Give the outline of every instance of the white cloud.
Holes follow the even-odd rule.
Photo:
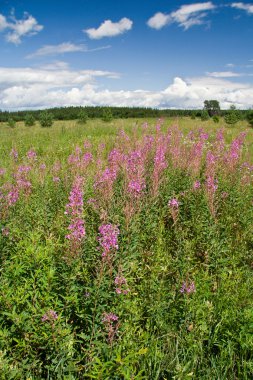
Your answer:
[[[63,62],[59,61],[54,63],[55,66],[35,69],[35,68],[0,68],[0,109],[16,109],[39,108],[75,105],[87,105],[136,106],[165,108],[202,108],[205,99],[217,99],[223,108],[229,108],[231,104],[235,104],[239,108],[250,108],[253,103],[253,85],[248,83],[235,83],[230,80],[217,77],[201,77],[184,79],[177,77],[164,89],[160,91],[145,91],[140,89],[132,91],[121,90],[117,91],[108,90],[104,87],[99,87],[96,78],[118,78],[119,74],[107,71],[91,70],[70,70]]]
[[[147,23],[149,27],[159,30],[160,29],[171,22],[172,20],[171,16],[169,15],[164,14],[164,13],[159,12],[154,15],[154,16],[149,19]]]
[[[235,67],[235,64],[231,63],[226,64],[226,67],[230,67],[231,68]]]
[[[243,74],[237,73],[229,71],[225,71],[223,72],[207,72],[206,74],[211,77],[219,78],[223,78],[238,77],[245,75]]]
[[[36,34],[43,29],[43,26],[39,24],[35,18],[27,13],[25,13],[23,19],[17,20],[14,15],[12,15],[11,20],[7,21],[6,17],[1,14],[0,15],[0,31],[4,31],[8,33],[5,36],[7,41],[11,43],[13,43],[17,45],[21,43],[21,38],[25,36],[31,36]]]
[[[74,52],[87,51],[87,47],[84,45],[80,45],[74,44],[70,42],[63,42],[63,43],[56,45],[46,45],[38,49],[38,50],[31,54],[27,56],[27,58],[31,58],[39,56],[56,55],[61,54]]]
[[[195,25],[200,25],[205,23],[206,21],[204,20],[207,15],[207,12],[216,8],[211,1],[203,3],[197,3],[186,5],[181,6],[177,11],[167,14],[159,12],[150,18],[147,23],[150,28],[160,29],[166,25],[172,23],[176,23],[182,27],[186,30]]]
[[[31,58],[43,56],[56,55],[69,53],[78,52],[92,52],[106,49],[111,48],[111,45],[108,45],[99,47],[92,49],[88,49],[86,45],[82,44],[76,44],[69,42],[63,42],[63,43],[56,45],[45,45],[37,50],[33,53],[25,57],[27,58]]]
[[[1,13],[0,16],[0,31],[1,31],[7,28],[8,24],[6,19],[5,16],[4,17]]]
[[[87,29],[82,31],[88,34],[89,38],[94,39],[100,39],[104,37],[113,37],[124,33],[127,31],[131,30],[133,23],[130,19],[126,18],[122,18],[119,22],[115,22],[115,23],[110,20],[105,20],[97,29],[93,28]]]
[[[253,14],[253,4],[249,4],[241,2],[235,2],[231,4],[232,9],[233,8],[242,9],[240,10],[245,10],[247,13],[252,14]]]

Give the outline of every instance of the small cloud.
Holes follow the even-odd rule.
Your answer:
[[[40,66],[40,69],[47,70],[68,70],[69,68],[69,64],[67,62],[61,61],[56,61],[46,65]]]
[[[155,29],[159,30],[160,29],[171,22],[172,20],[170,15],[167,15],[163,13],[159,12],[152,17],[148,20],[147,25],[152,28]]]
[[[43,26],[39,24],[35,18],[27,13],[24,13],[23,19],[17,20],[13,14],[9,22],[6,17],[0,14],[0,31],[7,31],[7,34],[5,36],[6,40],[9,42],[17,45],[21,43],[22,37],[35,35],[36,34],[43,29]]]
[[[235,67],[235,64],[231,63],[229,63],[224,66],[229,67],[231,68]]]
[[[87,29],[82,31],[85,33],[92,39],[100,39],[106,37],[112,37],[117,36],[126,32],[132,29],[133,22],[130,19],[126,18],[122,18],[119,22],[115,22],[115,23],[110,20],[105,20],[97,29],[93,28]]]
[[[96,48],[90,49],[88,49],[86,45],[82,44],[78,45],[70,42],[66,42],[56,45],[45,45],[33,53],[25,57],[29,59],[37,57],[54,55],[58,55],[67,53],[80,52],[93,52],[101,50],[103,50],[111,48],[111,45],[101,46]]]
[[[74,52],[87,51],[87,49],[86,45],[77,45],[69,42],[65,42],[57,45],[46,45],[38,49],[38,50],[31,54],[27,56],[27,58],[31,58],[41,56],[54,55],[68,53]]]
[[[253,14],[253,4],[248,4],[241,2],[235,2],[231,4],[231,7],[234,8],[246,11],[249,14]]]
[[[152,28],[156,29],[160,29],[166,25],[172,23],[176,23],[182,27],[186,30],[195,25],[200,25],[206,23],[205,18],[207,16],[207,12],[216,8],[216,7],[211,1],[203,3],[197,3],[186,5],[181,6],[178,10],[169,14],[158,12],[148,20],[147,25]]]
[[[207,72],[206,75],[210,77],[219,78],[223,78],[238,77],[243,76],[243,74],[235,73],[230,71],[226,71],[224,72]]]

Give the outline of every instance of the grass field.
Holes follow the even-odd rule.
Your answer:
[[[73,122],[55,122],[52,128],[26,127],[20,122],[13,130],[4,124],[0,125],[0,304],[0,379],[89,379],[128,380],[199,379],[232,380],[253,378],[253,190],[252,186],[253,160],[253,131],[243,122],[233,127],[185,118],[161,120],[117,120],[107,123],[97,120],[90,120],[84,125]]]

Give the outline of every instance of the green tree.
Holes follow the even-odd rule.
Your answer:
[[[232,105],[224,117],[225,123],[231,125],[235,125],[241,118],[240,112],[238,111],[234,105]]]
[[[209,120],[210,117],[208,112],[205,108],[203,111],[202,109],[201,115],[201,119],[202,121],[206,121]]]
[[[213,122],[215,123],[219,123],[219,116],[218,115],[214,115],[212,118]]]
[[[8,126],[11,128],[15,128],[16,124],[16,122],[13,118],[9,118],[8,121]]]
[[[253,126],[253,110],[252,110],[248,112],[247,115],[247,120],[252,128]]]
[[[204,108],[208,113],[210,117],[214,116],[215,115],[220,115],[220,106],[218,101],[216,100],[205,100],[204,103]]]
[[[81,124],[86,124],[86,123],[88,119],[88,115],[86,111],[85,110],[81,110],[78,115],[78,122]]]
[[[41,111],[39,118],[40,123],[41,127],[51,127],[53,124],[53,115],[50,113],[46,111],[42,112]]]
[[[113,120],[113,116],[112,112],[110,108],[104,108],[103,111],[102,116],[102,120],[106,122],[109,122]]]
[[[26,114],[25,119],[25,126],[34,126],[35,122],[35,119],[33,115],[31,114]]]

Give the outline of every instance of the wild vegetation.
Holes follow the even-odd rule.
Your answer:
[[[178,119],[120,120],[73,122],[55,122],[51,128],[41,128],[39,124],[28,127],[18,122],[15,129],[0,124],[0,261],[1,265],[0,280],[0,367],[1,379],[136,379],[207,379],[253,379],[253,255],[253,242],[252,131],[243,120],[234,127],[225,127],[221,120]]]

